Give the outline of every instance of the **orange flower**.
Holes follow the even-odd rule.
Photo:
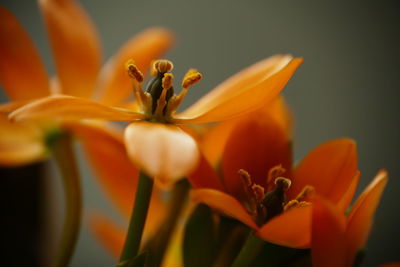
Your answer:
[[[154,62],[151,74],[155,76],[144,93],[141,87],[143,76],[138,67],[132,61],[127,64],[128,73],[132,80],[134,92],[138,106],[128,109],[106,105],[101,103],[77,97],[59,96],[50,97],[27,105],[13,112],[10,117],[17,120],[50,117],[59,117],[71,119],[91,119],[133,121],[125,130],[125,142],[130,157],[136,165],[163,185],[169,185],[189,173],[196,165],[198,161],[198,149],[194,140],[175,124],[196,123],[202,123],[225,120],[256,109],[267,104],[276,97],[302,62],[300,58],[294,59],[287,55],[278,55],[262,61],[246,69],[227,80],[185,111],[181,113],[174,113],[185,96],[189,87],[201,80],[201,74],[195,70],[190,70],[184,77],[180,94],[175,95],[173,89],[172,63],[166,60],[161,60]]]
[[[311,245],[313,266],[319,267],[340,266],[353,266],[357,254],[366,244],[372,225],[373,217],[388,179],[386,170],[381,170],[355,202],[350,212],[347,216],[339,209],[329,201],[321,197],[316,197],[313,202],[312,223],[312,240]]]
[[[214,151],[208,146],[214,142],[208,142],[208,135],[203,142],[205,156],[194,173],[188,177],[195,189],[192,195],[195,200],[202,202],[229,216],[233,217],[256,230],[258,236],[270,242],[289,247],[303,248],[310,246],[311,213],[310,198],[314,191],[328,199],[344,212],[347,208],[354,193],[358,181],[357,160],[355,143],[351,140],[346,138],[334,140],[321,145],[309,153],[302,162],[292,169],[291,148],[290,113],[287,109],[282,99],[278,98],[275,102],[262,110],[257,111],[232,122],[227,123],[231,130],[227,135],[223,125],[214,129],[209,135],[217,139],[222,136],[228,136],[226,141]],[[214,171],[207,159],[211,159],[218,172]]]
[[[160,56],[173,43],[173,35],[168,31],[161,28],[150,28],[129,40],[114,57],[109,60],[102,69],[100,49],[97,34],[88,16],[79,4],[74,1],[58,0],[44,0],[39,2],[48,32],[57,72],[57,77],[50,79],[32,41],[26,32],[14,16],[4,8],[0,6],[0,78],[0,82],[6,93],[13,102],[0,105],[0,113],[7,113],[36,99],[61,93],[75,96],[96,98],[104,102],[124,106],[129,105],[128,99],[130,88],[130,82],[121,66],[128,58],[134,58],[139,66],[147,68],[153,59]],[[45,138],[48,132],[59,126],[55,121],[26,126],[7,124],[3,114],[1,120],[2,128],[0,138],[1,150],[0,165],[13,165],[26,164],[46,157]],[[103,131],[101,127],[94,127],[95,131]],[[24,151],[21,150],[23,144],[27,145]]]

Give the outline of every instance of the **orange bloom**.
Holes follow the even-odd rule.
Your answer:
[[[64,94],[83,97],[91,97],[107,103],[124,106],[129,105],[130,82],[121,66],[128,58],[134,58],[139,66],[147,69],[153,59],[160,56],[173,43],[173,35],[168,31],[161,28],[149,28],[131,39],[101,68],[101,60],[100,47],[95,29],[86,13],[76,1],[56,0],[39,1],[39,6],[43,14],[48,32],[57,72],[57,76],[50,79],[32,41],[26,32],[14,16],[4,8],[0,7],[0,80],[2,86],[12,102],[0,105],[0,113],[8,113],[34,100],[51,95]],[[5,165],[13,165],[26,164],[46,157],[45,138],[48,132],[59,126],[55,121],[26,126],[8,124],[2,114],[1,123],[0,147],[1,151],[0,164]],[[103,131],[101,127],[94,127],[95,131]]]
[[[311,245],[313,266],[317,267],[344,266],[352,267],[357,254],[366,244],[372,225],[373,217],[388,179],[386,170],[381,170],[355,202],[350,212],[347,216],[339,209],[329,201],[321,197],[316,197],[313,202],[312,223],[312,240]]]
[[[188,177],[195,189],[192,195],[195,200],[202,202],[242,222],[248,226],[256,230],[258,236],[270,242],[288,247],[303,248],[310,246],[311,236],[311,213],[310,198],[314,191],[328,199],[344,212],[347,208],[354,193],[358,180],[356,147],[353,141],[346,138],[330,141],[321,145],[309,153],[296,167],[292,169],[291,146],[291,116],[282,99],[278,98],[271,105],[231,122],[227,122],[231,132],[227,134],[223,126],[217,128],[208,135],[217,138],[226,135],[228,140],[214,150],[208,146],[213,143],[209,141],[207,135],[203,143],[203,149],[205,156],[194,173]],[[218,172],[214,171],[209,162],[218,168]]]
[[[184,112],[176,114],[176,110],[186,94],[189,87],[201,80],[201,74],[195,70],[190,70],[184,77],[180,94],[175,95],[173,89],[172,63],[166,60],[160,60],[153,63],[152,73],[154,77],[145,93],[140,86],[144,78],[137,65],[128,61],[127,68],[133,84],[134,94],[137,101],[137,105],[128,109],[112,106],[78,97],[64,96],[49,97],[27,105],[13,112],[10,117],[17,120],[50,117],[59,117],[71,119],[91,119],[132,121],[125,130],[125,141],[129,156],[136,165],[163,185],[169,185],[189,173],[197,164],[199,155],[197,146],[194,140],[176,124],[195,123],[204,123],[225,120],[256,109],[272,101],[283,88],[302,62],[300,58],[294,59],[287,55],[278,55],[262,61],[246,69],[232,77],[213,90]]]

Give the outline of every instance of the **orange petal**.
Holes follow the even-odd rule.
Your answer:
[[[292,185],[288,192],[289,198],[293,198],[307,185],[311,185],[315,188],[317,193],[335,203],[339,202],[343,195],[345,194],[357,172],[357,158],[356,145],[353,140],[346,138],[341,138],[327,142],[317,147],[308,154],[294,170]]]
[[[179,128],[173,125],[169,125],[157,123],[143,122],[133,122],[125,129],[125,143],[127,147],[128,153],[132,161],[140,168],[162,185],[167,186],[172,184],[190,173],[197,165],[199,158],[199,152],[195,140]]]
[[[0,165],[5,166],[16,166],[28,164],[45,158],[47,154],[42,131],[34,125],[25,123],[12,123],[4,116],[0,114]]]
[[[32,41],[26,32],[14,16],[4,8],[0,6],[0,83],[10,98],[14,100],[24,100],[42,97],[49,95],[49,89],[48,78],[43,63],[40,58]]]
[[[345,213],[349,206],[354,196],[360,177],[360,173],[358,170],[350,185],[345,193],[340,200],[336,205],[343,213]]]
[[[223,189],[220,179],[203,155],[200,155],[200,159],[199,163],[195,169],[192,173],[188,175],[188,179],[194,188],[207,188],[214,189],[222,191]]]
[[[91,96],[95,85],[101,62],[100,55],[100,48],[97,34],[93,25],[85,11],[76,1],[70,0],[40,0],[39,4],[43,14],[48,32],[57,72],[63,94],[85,97]]]
[[[217,210],[226,215],[234,218],[240,221],[250,227],[257,230],[258,228],[252,218],[247,212],[243,206],[233,197],[227,194],[217,190],[211,189],[196,189],[192,191],[192,197],[194,201],[200,202],[206,204],[212,208]]]
[[[126,42],[114,57],[110,59],[104,67],[101,73],[100,90],[102,102],[115,105],[118,104],[132,94],[132,88],[130,79],[125,68],[125,64],[129,59],[133,59],[136,65],[141,71],[146,72],[150,69],[151,61],[156,59],[163,55],[172,45],[174,38],[173,33],[163,28],[155,27],[144,30]]]
[[[6,103],[0,104],[0,112],[2,115],[6,115],[6,114],[11,112],[35,100],[21,100],[19,101],[8,102]]]
[[[273,100],[280,92],[303,61],[300,57],[292,60],[292,56],[282,55],[278,55],[262,61],[238,73],[217,87],[193,105],[187,110],[182,113],[177,115],[175,121],[178,122],[189,123],[209,122],[225,120],[257,109],[268,104],[268,102]]]
[[[311,249],[313,266],[318,267],[329,267],[346,266],[346,252],[345,239],[346,219],[343,213],[329,202],[321,198],[318,197],[313,200],[312,225],[312,234]]]
[[[352,264],[357,252],[365,246],[369,234],[371,230],[374,215],[384,189],[388,180],[387,173],[385,170],[380,170],[371,183],[370,183],[357,200],[348,216],[348,223],[346,231],[348,247],[347,246],[348,254],[348,264],[352,266]]]
[[[91,230],[95,236],[100,242],[115,258],[119,257],[123,247],[125,239],[125,230],[115,224],[112,220],[105,216],[97,214],[95,215],[92,214],[89,218],[89,223]]]
[[[243,189],[243,182],[238,174],[239,169],[245,169],[251,176],[253,181],[265,188],[269,170],[273,167],[281,164],[286,170],[290,170],[291,164],[291,144],[289,138],[289,134],[274,120],[263,110],[261,109],[246,116],[235,126],[226,142],[222,160],[222,167],[224,182],[229,193],[240,199],[246,195]]]
[[[35,119],[61,118],[74,120],[83,119],[98,119],[103,120],[128,121],[138,119],[143,117],[143,115],[126,109],[110,107],[94,101],[70,96],[52,96],[31,103],[16,110],[9,115],[10,119],[20,121],[20,120]]]
[[[272,219],[259,229],[257,235],[261,238],[272,243],[284,246],[295,248],[304,248],[310,246],[311,234],[311,213],[312,209],[311,205],[304,207],[295,207]]]
[[[70,123],[63,123],[63,128],[73,132],[80,140],[83,146],[86,155],[89,160],[99,182],[103,189],[126,218],[129,219],[136,191],[138,171],[131,162],[127,155],[123,139],[122,131],[118,129],[105,124],[83,123]]]

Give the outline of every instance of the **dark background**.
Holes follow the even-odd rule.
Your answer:
[[[304,57],[305,61],[285,90],[285,95],[295,114],[296,126],[294,145],[296,160],[300,159],[312,148],[329,139],[346,136],[354,138],[358,142],[359,165],[362,175],[358,193],[362,190],[380,168],[388,168],[390,179],[375,218],[375,225],[368,242],[365,266],[375,266],[381,263],[399,260],[400,220],[399,210],[400,192],[399,140],[400,136],[399,75],[400,49],[399,5],[397,1],[216,1],[209,0],[189,1],[130,1],[126,0],[110,1],[82,0],[81,2],[97,26],[101,39],[105,59],[111,56],[124,41],[145,27],[156,25],[168,27],[176,33],[178,39],[176,45],[166,57],[174,62],[177,79],[183,76],[188,67],[197,67],[204,75],[204,80],[190,92],[186,106],[235,72],[261,59],[277,53],[290,53],[296,56]],[[35,1],[2,1],[0,4],[7,6],[21,21],[33,38],[50,72],[54,70],[43,24]],[[96,243],[85,225],[71,266],[111,266],[116,262]],[[96,209],[106,209],[112,216],[117,216],[92,179],[84,179],[85,211]],[[60,184],[53,178],[54,194],[60,200]],[[85,168],[86,177],[90,175]]]

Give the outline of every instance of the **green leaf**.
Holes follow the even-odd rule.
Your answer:
[[[215,256],[217,241],[217,222],[211,209],[207,206],[203,204],[199,204],[191,215],[186,225],[183,246],[183,258],[185,266],[196,267],[202,267],[211,266]]]

